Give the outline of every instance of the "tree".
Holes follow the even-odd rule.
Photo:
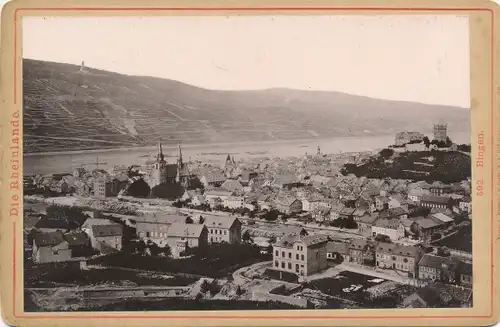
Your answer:
[[[251,240],[251,236],[248,230],[247,230],[243,233],[242,238],[243,242],[250,242]]]
[[[144,254],[147,246],[146,247],[146,243],[142,240],[141,240],[136,243],[136,249],[139,254]]]
[[[409,217],[425,217],[429,215],[431,211],[431,209],[426,207],[416,207],[409,215]]]
[[[267,212],[263,215],[263,218],[268,221],[276,221],[278,219],[280,212],[274,209],[271,210]]]
[[[199,219],[199,224],[203,224],[205,222],[205,218],[202,216],[200,216]]]
[[[204,280],[202,284],[200,286],[200,292],[204,294],[208,292],[209,292],[210,288],[210,285],[207,280]]]
[[[138,179],[138,180],[132,183],[129,187],[127,191],[128,196],[144,198],[149,196],[151,190],[148,184],[142,179]]]
[[[89,217],[84,213],[82,208],[76,207],[64,206],[54,205],[50,205],[46,210],[47,217],[59,220],[65,220],[70,228],[71,229],[76,229],[80,227]]]
[[[386,148],[386,149],[381,150],[379,153],[379,154],[382,158],[387,159],[391,157],[394,153],[394,150]]]
[[[428,137],[426,135],[423,139],[423,141],[425,145],[427,148],[429,147],[431,143]]]
[[[446,146],[449,147],[453,144],[452,140],[447,136],[445,143]]]
[[[162,254],[166,257],[170,257],[172,254],[172,253],[171,249],[169,245],[166,245],[162,248],[160,248]]]
[[[254,211],[250,211],[249,213],[248,211],[248,217],[250,218],[254,218],[255,216],[255,212]]]
[[[132,254],[136,252],[138,247],[136,242],[124,242],[121,250],[122,252]]]
[[[181,197],[184,193],[184,189],[181,185],[177,184],[168,184],[164,183],[154,187],[151,191],[151,193],[153,197],[166,199],[173,200]]]
[[[183,206],[183,202],[182,202],[178,200],[177,200],[171,204],[173,205],[173,206],[177,208],[182,208]]]
[[[152,243],[148,245],[148,246],[150,250],[151,255],[156,257],[157,256],[161,253],[162,253],[162,250],[157,244],[153,243]]]
[[[375,241],[379,242],[388,243],[392,243],[392,241],[388,235],[378,234],[375,237]]]
[[[267,254],[272,254],[273,250],[273,247],[270,243],[266,249]]]

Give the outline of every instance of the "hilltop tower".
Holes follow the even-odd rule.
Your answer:
[[[317,151],[317,156],[321,156],[321,150],[319,145],[318,144]]]
[[[437,141],[442,142],[446,142],[447,138],[447,124],[434,124],[434,139]]]
[[[80,72],[86,72],[86,70],[85,65],[83,60],[80,67]]]

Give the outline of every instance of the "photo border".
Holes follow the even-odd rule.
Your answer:
[[[263,312],[254,310],[242,311],[247,314],[232,314],[240,311],[226,311],[222,316],[214,312],[201,315],[187,311],[180,315],[169,312],[169,314],[152,312],[143,315],[133,312],[122,312],[110,313],[106,312],[44,313],[21,313],[16,304],[20,295],[17,275],[20,266],[18,242],[19,224],[12,220],[12,240],[10,244],[12,259],[12,311],[4,313],[5,317],[10,316],[16,320],[49,319],[160,319],[239,319],[288,319],[339,320],[375,319],[379,325],[383,319],[439,319],[440,323],[448,319],[467,318],[483,319],[490,322],[495,316],[495,288],[499,287],[495,281],[495,251],[500,231],[499,227],[495,225],[495,217],[500,216],[500,212],[495,212],[497,179],[495,175],[495,167],[500,166],[497,147],[499,142],[495,124],[495,97],[500,91],[495,84],[495,56],[499,50],[495,33],[496,27],[495,16],[496,8],[491,7],[457,6],[429,7],[397,6],[320,6],[316,7],[306,6],[227,6],[216,7],[212,6],[154,7],[147,6],[137,7],[102,7],[105,5],[81,7],[26,7],[10,8],[24,1],[15,1],[6,5],[2,14],[2,22],[8,12],[13,13],[13,58],[8,59],[4,52],[2,60],[13,62],[13,83],[9,85],[2,84],[2,97],[9,97],[4,88],[11,88],[11,102],[18,107],[21,102],[19,95],[20,58],[18,51],[21,36],[20,23],[24,15],[28,16],[33,13],[54,16],[69,12],[87,12],[89,15],[120,12],[132,15],[136,12],[190,13],[194,14],[207,13],[223,14],[227,12],[232,14],[241,12],[262,13],[288,12],[286,13],[302,12],[319,13],[344,11],[353,13],[366,12],[389,13],[396,14],[443,13],[447,12],[468,14],[476,12],[490,13],[490,53],[490,72],[489,80],[491,97],[489,105],[490,137],[488,149],[491,168],[487,177],[491,179],[489,199],[491,198],[489,209],[490,227],[490,254],[488,263],[490,280],[489,305],[488,314],[460,314],[452,315],[426,314],[402,315],[338,314],[339,310],[324,310],[332,315],[290,315],[284,310],[272,315],[250,315],[249,312]],[[2,202],[2,225],[6,224],[5,209],[7,203]],[[9,174],[8,167],[2,163],[2,178]],[[471,145],[475,150],[474,136],[471,131]],[[3,126],[3,130],[8,136],[13,132]],[[5,245],[4,228],[2,228],[2,244]],[[3,256],[2,267],[6,264],[8,259]],[[6,269],[2,269],[2,281],[5,277]],[[474,150],[471,154],[471,161],[474,165]],[[11,114],[11,110],[4,110],[5,115]],[[485,262],[481,262],[481,268],[486,268]],[[9,140],[5,137],[2,144],[5,149],[4,143]],[[467,307],[459,311],[470,311]],[[449,310],[448,307],[436,310]],[[472,168],[473,172],[477,172],[477,168]],[[424,309],[428,312],[436,309]],[[6,65],[2,61],[2,69]],[[480,295],[474,294],[475,299]],[[5,38],[2,34],[3,44]],[[8,185],[4,181],[2,185]],[[466,324],[472,321],[466,320]],[[379,309],[383,311],[390,309]],[[3,307],[6,308],[5,301]]]

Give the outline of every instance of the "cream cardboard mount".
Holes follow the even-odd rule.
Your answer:
[[[490,1],[239,1],[40,1],[20,0],[7,3],[2,11],[1,92],[1,297],[3,321],[12,326],[94,325],[243,326],[361,326],[462,326],[495,324],[498,320],[498,240],[500,236],[500,137],[498,119],[500,109],[498,5]]]

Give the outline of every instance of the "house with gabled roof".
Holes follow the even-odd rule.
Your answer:
[[[211,243],[223,243],[223,242],[231,244],[240,243],[241,241],[241,228],[242,224],[237,218],[224,216],[204,215],[204,220],[203,224],[207,227],[208,231],[208,242]]]
[[[273,269],[281,272],[292,273],[302,277],[306,277],[324,270],[328,267],[326,259],[326,245],[330,239],[328,236],[318,234],[303,236],[296,234],[289,234],[282,238],[273,245]]]
[[[405,230],[399,219],[391,219],[381,218],[374,221],[372,228],[372,236],[381,235],[385,235],[389,237],[392,241],[398,240],[405,237]]]
[[[375,248],[377,243],[371,240],[365,239],[353,239],[349,244],[349,258],[350,262],[355,263],[360,265],[375,266]]]
[[[459,264],[453,260],[449,257],[443,257],[431,254],[424,254],[418,264],[418,279],[426,281],[438,281],[448,283],[455,283],[456,277],[456,271]]]
[[[451,208],[453,204],[453,200],[451,197],[445,196],[428,195],[424,195],[421,197],[420,204],[421,206],[429,208],[439,208],[444,209]]]
[[[342,262],[349,262],[349,245],[345,243],[344,243],[329,241],[326,246],[326,249],[327,261]]]
[[[227,179],[220,187],[221,189],[226,190],[232,192],[240,192],[243,190],[243,186],[238,180],[234,179]]]
[[[222,171],[215,169],[204,169],[198,176],[200,181],[203,185],[205,188],[212,187],[219,187],[225,182],[227,178],[223,173]]]
[[[302,202],[296,198],[291,196],[280,196],[275,199],[275,201],[276,209],[281,212],[286,214],[290,214],[297,213],[302,211]]]
[[[389,198],[385,196],[376,196],[375,199],[375,205],[377,210],[380,211],[385,210],[383,209],[388,209],[389,203]]]
[[[401,207],[396,207],[394,208],[386,209],[380,212],[379,214],[381,218],[394,219],[401,219],[408,218],[408,211]]]
[[[419,239],[425,243],[427,243],[431,241],[434,234],[440,233],[444,229],[448,227],[450,223],[446,223],[430,215],[431,216],[425,217],[420,217],[412,218],[413,222],[410,228],[411,232],[415,234]]]
[[[187,248],[204,247],[208,245],[208,228],[203,224],[172,223],[167,229],[166,236],[159,244],[161,246],[167,244],[171,248],[173,257],[179,257]]]
[[[418,263],[424,253],[420,248],[409,246],[405,246],[397,244],[379,242],[376,248],[376,267],[382,269],[389,269],[407,273],[408,277],[415,278],[418,273]]]
[[[224,201],[230,197],[235,195],[234,191],[230,191],[223,189],[214,189],[204,193],[205,200],[206,200],[211,208],[212,208],[223,205]]]
[[[70,260],[72,256],[69,246],[68,242],[64,239],[64,235],[62,231],[56,231],[54,232],[44,232],[35,234],[33,240],[32,254],[32,258],[35,263],[61,262]]]
[[[85,232],[81,231],[72,231],[67,233],[63,235],[64,240],[68,243],[69,248],[71,251],[72,257],[83,257],[91,254],[91,242],[89,236]]]
[[[102,252],[106,253],[110,253],[121,250],[122,246],[123,230],[123,226],[118,224],[112,224],[108,225],[94,225],[90,230],[90,237],[92,246],[96,249]]]

